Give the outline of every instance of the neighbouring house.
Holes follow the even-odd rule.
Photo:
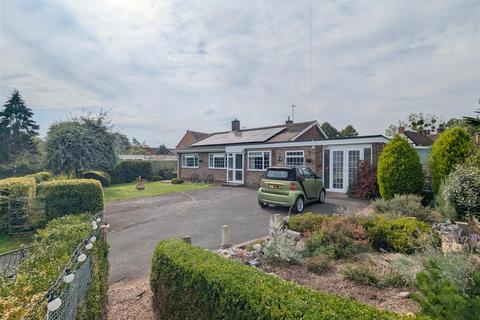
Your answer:
[[[399,135],[406,139],[415,149],[420,158],[422,164],[425,164],[431,152],[432,146],[435,141],[439,137],[440,133],[444,131],[443,128],[438,128],[436,130],[407,131],[404,127],[399,127]]]
[[[380,154],[388,140],[382,135],[359,136],[350,138],[329,138],[321,129],[317,121],[312,121],[297,123],[287,120],[285,124],[247,129],[240,129],[240,120],[234,119],[231,124],[231,131],[219,132],[209,134],[188,130],[177,145],[175,152],[179,155],[177,166],[178,176],[188,180],[197,178],[202,181],[211,181],[235,184],[241,184],[256,187],[268,167],[275,166],[299,166],[306,165],[315,171],[317,175],[322,177],[327,190],[337,192],[346,193],[349,185],[356,179],[359,160],[365,160],[376,165]]]

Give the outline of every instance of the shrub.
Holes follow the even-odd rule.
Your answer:
[[[171,181],[172,184],[182,184],[184,183],[184,179],[180,178],[173,178]]]
[[[75,180],[66,180],[42,182],[38,186],[38,197],[45,201],[45,212],[47,220],[67,214],[74,214],[86,212],[95,213],[104,210],[104,199],[103,190],[100,183],[96,180],[90,179],[79,179]]]
[[[129,183],[135,181],[140,175],[144,179],[150,180],[152,176],[151,162],[145,161],[136,161],[134,160],[132,161],[122,161],[116,165],[112,172],[112,178],[114,183]]]
[[[0,196],[0,234],[3,234],[8,232],[8,228],[9,224],[8,219],[8,198],[5,196]]]
[[[303,248],[300,247],[299,244],[288,235],[282,220],[276,222],[270,217],[269,232],[271,239],[267,241],[265,245],[262,247],[262,251],[266,257],[271,259],[296,263],[301,261]]]
[[[156,175],[152,177],[152,181],[160,181],[164,180],[162,176]]]
[[[323,221],[331,219],[331,217],[319,214],[309,212],[300,215],[290,216],[288,224],[288,228],[295,231],[303,233],[308,232],[312,232],[320,229]]]
[[[422,197],[415,195],[395,195],[391,200],[377,199],[372,202],[372,206],[376,213],[385,214],[395,217],[406,216],[410,217],[414,217],[420,220],[425,221],[437,221],[439,217],[436,217],[431,209],[422,205]]]
[[[35,180],[37,184],[44,181],[48,181],[53,179],[53,174],[49,172],[43,171],[42,172],[38,172],[33,174],[28,175],[25,177],[33,177]]]
[[[166,180],[170,180],[176,177],[176,175],[173,171],[169,170],[159,170],[158,173],[158,175],[162,177]]]
[[[413,297],[420,305],[423,313],[436,319],[453,320],[461,320],[478,319],[478,310],[480,310],[480,268],[478,262],[473,261],[473,257],[463,252],[457,253],[449,253],[445,254],[437,252],[433,252],[427,257],[424,270],[416,275],[414,283],[417,290]]]
[[[38,170],[37,166],[33,164],[27,163],[21,163],[17,164],[13,165],[15,166],[8,165],[10,166],[0,166],[0,179],[3,179],[11,177],[18,177],[23,176],[34,173]]]
[[[344,265],[341,269],[341,273],[345,278],[360,284],[373,286],[381,288],[386,287],[405,287],[408,282],[394,267],[380,264],[371,259],[366,260],[353,264]]]
[[[319,274],[329,271],[333,269],[333,265],[332,262],[328,256],[324,255],[319,255],[317,256],[309,257],[305,259],[304,264],[308,270],[314,273]]]
[[[377,168],[371,165],[365,161],[360,161],[359,164],[357,178],[356,182],[351,188],[351,195],[358,198],[365,199],[371,199],[379,197],[379,189],[377,181]]]
[[[419,157],[416,151],[410,146],[406,140],[397,135],[386,146],[380,156],[378,167],[378,178],[379,190],[382,197],[386,199],[390,199],[396,194],[418,194],[422,191],[423,181],[423,175],[422,168]]]
[[[432,181],[432,176],[430,171],[429,166],[425,165],[423,167],[423,175],[424,177],[422,190],[421,194],[422,198],[422,203],[424,206],[428,206],[433,207],[434,205],[435,193],[434,195]]]
[[[320,254],[325,254],[331,258],[336,259],[345,258],[358,253],[368,250],[369,246],[368,237],[362,225],[350,222],[345,218],[336,217],[336,218],[325,219],[318,230],[312,233],[305,241],[308,256],[314,256]]]
[[[432,175],[433,192],[437,193],[439,189],[442,180],[453,170],[455,165],[464,162],[466,158],[474,152],[475,146],[470,136],[466,130],[457,127],[449,129],[440,135],[438,139],[433,143],[430,164]]]
[[[452,209],[454,210],[453,217],[460,220],[464,220],[466,215],[470,213],[480,217],[480,168],[470,167],[466,165],[458,165],[447,177],[445,181],[441,185],[437,197],[437,201],[441,208],[440,211],[444,213]],[[447,214],[452,216],[452,213]]]
[[[407,319],[399,315],[386,311],[381,311],[375,308],[350,299],[309,289],[264,273],[258,269],[246,266],[237,261],[226,259],[214,253],[208,252],[202,248],[194,247],[179,240],[165,240],[158,243],[153,255],[150,283],[154,298],[154,303],[159,319],[276,319],[318,319]]]
[[[81,174],[81,177],[85,179],[92,179],[97,180],[101,183],[103,187],[109,187],[111,184],[111,178],[109,174],[105,172],[101,171],[89,170],[90,171],[86,171]]]
[[[53,284],[57,278],[64,270],[65,265],[69,262],[78,245],[91,234],[91,215],[85,214],[61,217],[50,222],[45,229],[39,230],[36,235],[30,257],[20,264],[16,277],[12,280],[7,281],[0,279],[0,314],[6,315],[5,319],[22,319],[26,311],[33,307],[33,312],[29,318],[36,319],[44,318],[46,311],[42,302],[47,291]],[[107,255],[106,248],[100,239],[95,244],[92,254],[95,262],[98,257]],[[92,288],[94,288],[98,279],[94,274]],[[105,301],[105,295],[98,300]],[[106,274],[101,278],[106,281]],[[97,305],[97,309],[105,307]],[[106,294],[105,290],[102,295]]]
[[[480,148],[478,148],[466,159],[465,164],[467,166],[475,168],[480,169]]]
[[[414,253],[422,249],[422,246],[426,240],[431,229],[430,225],[427,224],[409,217],[402,217],[394,219],[387,219],[381,215],[370,220],[367,220],[364,224],[369,239],[373,247],[377,249],[381,249],[392,252],[396,252],[410,254]]]

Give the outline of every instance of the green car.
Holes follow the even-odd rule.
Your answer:
[[[321,178],[314,173],[309,167],[272,167],[267,169],[265,176],[260,182],[260,186],[257,193],[259,205],[263,207],[271,205],[281,206],[291,208],[292,212],[297,213],[303,212],[306,204],[313,202],[324,203],[326,196],[326,192]]]

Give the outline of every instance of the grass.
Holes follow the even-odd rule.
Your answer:
[[[105,201],[108,202],[138,198],[148,197],[177,192],[187,191],[191,190],[204,189],[208,187],[208,185],[199,183],[195,184],[191,183],[177,184],[172,184],[160,181],[155,182],[145,182],[145,190],[136,190],[136,183],[121,184],[115,185],[111,187],[105,188],[104,187]]]
[[[29,244],[33,241],[33,238],[31,237],[17,238],[13,238],[5,234],[0,234],[0,254],[3,253],[13,250],[18,249],[22,243],[26,245]]]

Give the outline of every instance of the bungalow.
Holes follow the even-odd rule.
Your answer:
[[[404,127],[400,127],[398,132],[400,136],[407,140],[412,147],[416,150],[423,165],[426,163],[431,152],[432,146],[433,144],[439,136],[442,131],[443,133],[443,128],[439,128],[435,130],[407,131]]]
[[[241,129],[239,120],[235,119],[231,123],[231,131],[219,132],[209,134],[192,131],[187,131],[177,146],[175,151],[179,155],[177,165],[178,176],[188,180],[196,180],[234,184],[256,187],[267,168],[271,166],[308,166],[321,176],[328,191],[346,193],[349,185],[356,179],[359,160],[365,160],[376,165],[381,152],[388,139],[381,135],[360,136],[348,138],[329,138],[322,130],[317,121],[312,121],[296,123],[288,119],[285,124],[247,129]]]

